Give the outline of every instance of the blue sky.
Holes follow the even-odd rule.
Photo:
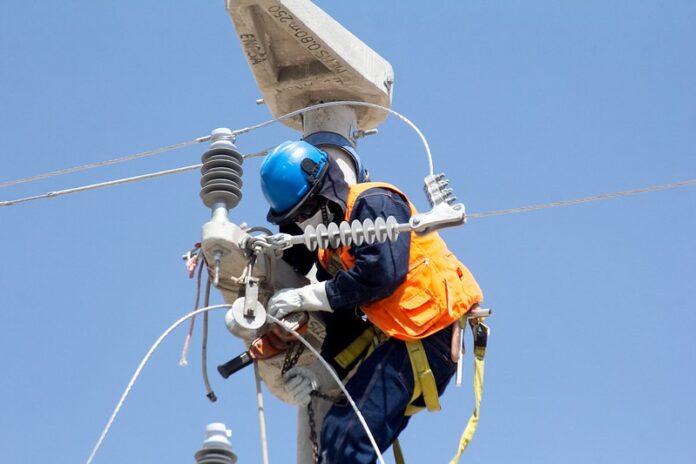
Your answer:
[[[396,73],[394,107],[417,123],[432,144],[436,171],[444,171],[471,213],[695,178],[696,74],[696,4],[688,1],[495,1],[316,2],[392,63]],[[693,438],[696,417],[693,332],[696,294],[696,187],[686,188],[561,209],[470,221],[467,226],[443,233],[451,248],[475,273],[494,312],[481,421],[477,435],[461,462],[600,463],[695,462]],[[209,213],[198,197],[199,175],[193,172],[140,183],[0,209],[2,316],[0,402],[0,455],[5,462],[84,462],[140,359],[163,329],[193,306],[194,288],[179,257],[196,242]],[[5,0],[0,7],[0,181],[124,155],[205,135],[216,127],[237,128],[268,119],[268,110],[253,103],[259,95],[222,2],[49,2]],[[212,377],[219,403],[207,402],[199,373],[199,332],[193,340],[189,368],[177,366],[185,329],[168,338],[144,372],[96,459],[98,463],[145,462],[192,462],[208,422],[222,421],[234,430],[233,445],[242,462],[261,462],[251,369],[226,380]],[[421,185],[428,166],[416,136],[395,119],[382,125],[378,136],[362,140],[359,149],[374,178],[399,184],[421,208],[426,207]],[[446,392],[442,413],[417,415],[401,439],[409,462],[447,462],[472,408],[471,360],[467,357],[465,386]],[[196,163],[206,146],[195,146],[149,159],[0,190],[2,200]],[[266,396],[271,462],[287,462],[294,453],[294,409]],[[258,160],[246,163],[244,199],[231,214],[232,221],[263,225],[266,207],[258,185]],[[226,333],[220,312],[212,315],[209,354],[211,367],[242,351],[241,343]],[[297,136],[291,130],[277,125],[239,138],[238,147],[248,153]]]

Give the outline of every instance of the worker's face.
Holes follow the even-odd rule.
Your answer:
[[[315,227],[323,222],[323,220],[321,208],[318,208],[314,214],[308,217],[301,215],[298,216],[295,221],[298,226],[303,231],[310,225]]]
[[[297,214],[294,221],[303,231],[310,225],[315,227],[323,223],[325,216],[329,221],[333,220],[333,214],[328,207],[327,202],[323,199],[319,197],[315,197],[307,200],[302,206],[300,210]]]

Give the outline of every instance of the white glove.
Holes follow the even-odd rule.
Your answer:
[[[273,316],[280,319],[292,312],[305,311],[323,311],[332,312],[326,292],[325,282],[318,283],[309,285],[295,289],[290,288],[282,289],[275,293],[268,301],[268,312]]]
[[[311,392],[319,389],[319,382],[316,374],[311,370],[305,367],[294,367],[287,371],[283,378],[285,383],[284,388],[290,397],[290,403],[299,406],[305,406],[309,404],[311,400]]]

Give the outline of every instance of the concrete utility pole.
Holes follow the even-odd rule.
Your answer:
[[[315,104],[339,101],[356,101],[391,108],[394,75],[390,64],[321,9],[308,0],[226,0],[226,8],[231,17],[247,61],[266,105],[275,118]],[[301,286],[308,282],[277,257],[249,261],[248,251],[243,245],[250,243],[247,231],[229,220],[229,212],[242,198],[242,158],[229,129],[216,129],[212,134],[210,149],[203,156],[201,199],[213,212],[211,221],[204,225],[201,245],[213,281],[227,303],[234,305],[225,318],[231,332],[242,339],[247,346],[266,329],[264,304],[276,289]],[[287,126],[301,133],[303,139],[327,152],[337,162],[349,184],[365,180],[366,174],[355,151],[358,139],[376,132],[377,127],[388,115],[387,111],[374,107],[341,105],[322,108],[281,121]],[[284,356],[256,360],[260,377],[275,396],[286,401],[281,372]],[[298,464],[313,464],[307,415],[301,409],[298,419]],[[323,323],[311,315],[305,337],[315,347],[320,348],[325,334]],[[325,402],[315,402],[315,417],[318,428],[330,404]],[[298,367],[316,361],[311,353],[305,352],[297,361]],[[217,432],[212,443],[223,443],[224,434],[217,428]],[[198,463],[219,462],[226,463],[235,461],[202,461]]]

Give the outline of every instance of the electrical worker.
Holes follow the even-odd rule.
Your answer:
[[[321,355],[328,360],[343,380],[351,372],[346,388],[362,413],[381,451],[386,450],[408,424],[411,414],[420,409],[439,410],[439,399],[456,370],[451,332],[462,316],[483,299],[481,290],[468,269],[453,256],[437,233],[420,236],[403,232],[396,240],[379,243],[343,246],[335,250],[321,249],[314,254],[301,245],[285,251],[284,259],[304,274],[316,263],[319,282],[295,289],[281,289],[268,302],[268,312],[279,318],[296,311],[321,311],[327,331]],[[300,234],[307,226],[392,216],[400,223],[406,223],[416,210],[403,193],[390,184],[367,182],[348,185],[335,161],[324,152],[304,141],[284,142],[268,154],[261,167],[261,188],[270,206],[267,218],[284,232]],[[322,463],[374,463],[377,456],[352,407],[337,402],[328,410],[321,427],[320,440]],[[286,372],[285,388],[299,406],[309,404],[312,391],[331,389],[335,384],[324,368],[296,367]]]

